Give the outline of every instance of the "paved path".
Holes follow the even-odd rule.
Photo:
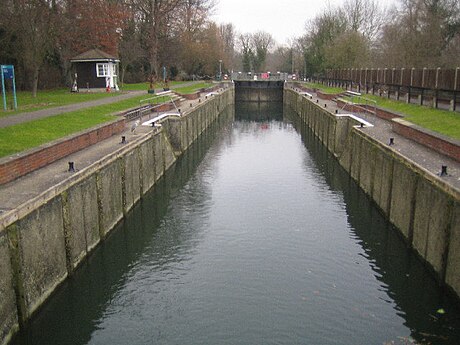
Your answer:
[[[2,128],[39,119],[53,116],[65,113],[96,106],[110,104],[145,94],[147,99],[149,96],[146,91],[142,90],[143,91],[128,91],[116,96],[104,98],[98,100],[76,103],[58,107],[44,109],[36,111],[16,114],[0,118],[0,128]],[[199,82],[190,82],[171,87],[171,89],[188,86]],[[156,94],[164,89],[156,89],[155,92]]]
[[[0,128],[6,127],[43,118],[49,117],[65,113],[96,106],[109,104],[117,102],[147,93],[144,91],[132,91],[115,96],[104,98],[97,100],[72,104],[30,112],[22,113],[8,116],[0,118]]]

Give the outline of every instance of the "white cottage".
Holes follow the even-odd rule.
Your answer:
[[[118,90],[118,81],[119,59],[98,49],[92,49],[81,54],[71,59],[73,74],[76,80],[77,87],[81,89],[83,88],[92,89],[99,89],[104,88],[108,90]]]

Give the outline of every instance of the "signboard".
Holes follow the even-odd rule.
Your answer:
[[[12,65],[2,65],[2,71],[4,79],[13,79],[14,77],[14,66]]]
[[[1,77],[2,88],[3,102],[3,107],[6,112],[7,108],[6,97],[5,80],[11,80],[12,82],[12,87],[14,103],[14,109],[17,109],[17,105],[16,90],[15,85],[14,66],[12,65],[0,65]]]

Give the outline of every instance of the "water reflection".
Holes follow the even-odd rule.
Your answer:
[[[349,223],[357,241],[364,250],[362,254],[370,268],[374,271],[375,278],[379,281],[382,289],[387,295],[385,302],[392,304],[398,315],[404,318],[404,323],[411,331],[411,336],[417,341],[424,344],[457,344],[460,337],[460,307],[458,302],[443,289],[438,284],[412,249],[408,247],[398,232],[382,215],[377,207],[349,176],[323,144],[317,139],[312,131],[303,123],[299,119],[290,108],[284,108],[285,118],[293,122],[315,164],[318,174],[324,178],[331,191],[342,196],[347,213]],[[436,312],[441,308],[447,312],[443,315]],[[399,339],[403,344],[406,339]],[[389,340],[398,341],[398,339],[387,339]]]
[[[232,109],[188,151],[131,213],[36,317],[15,344],[256,344],[377,344],[388,343],[405,344],[411,337],[426,344],[457,344],[460,334],[459,310],[442,292],[413,253],[323,146],[297,117],[279,105],[247,103],[237,105],[236,112]],[[440,307],[446,310],[446,315],[435,314]]]
[[[196,171],[203,158],[220,133],[228,131],[234,118],[234,106],[225,108],[223,115],[201,136],[142,200],[131,211],[127,218],[112,231],[110,235],[81,266],[58,290],[51,299],[34,317],[23,331],[13,340],[12,344],[48,345],[53,344],[67,345],[86,344],[90,342],[95,331],[99,329],[105,317],[113,313],[114,302],[130,305],[132,296],[127,294],[121,298],[118,294],[123,287],[129,287],[130,283],[146,272],[138,269],[144,264],[153,265],[152,270],[160,273],[149,284],[157,283],[163,279],[169,280],[171,276],[165,277],[161,273],[179,272],[181,264],[189,258],[199,240],[200,233],[185,230],[200,228],[190,226],[187,211],[196,208],[202,214],[202,218],[195,217],[195,222],[205,221],[206,214],[209,210],[209,189]],[[168,216],[175,208],[171,200],[181,197],[189,198],[187,207],[181,210],[182,214],[174,213],[175,217]],[[143,292],[134,287],[131,291],[137,294]],[[193,195],[187,194],[187,190],[199,191]],[[188,226],[179,226],[185,222]],[[118,304],[119,309],[124,306]],[[127,325],[120,325],[123,329]],[[197,177],[191,180],[192,175]]]

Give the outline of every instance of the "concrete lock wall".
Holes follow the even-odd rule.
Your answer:
[[[253,81],[235,81],[235,98],[236,102],[283,102],[283,89],[284,81],[259,81],[255,80]]]
[[[324,144],[336,157],[341,165],[360,186],[375,202],[380,209],[399,230],[406,240],[426,262],[439,280],[449,286],[456,295],[460,297],[460,193],[424,169],[359,130],[357,121],[350,118],[332,114],[323,105],[315,103],[294,91],[285,89],[284,96],[285,103],[293,108],[298,115]]]
[[[216,120],[225,107],[234,102],[234,89],[230,88],[218,95],[211,97],[181,116],[164,122],[162,127],[144,135],[128,143],[110,155],[71,176],[70,178],[17,208],[2,215],[0,221],[0,344],[6,344],[23,323],[27,321],[48,297],[52,294],[56,287],[68,277],[94,248],[98,245],[144,194],[151,189],[176,160],[178,155],[187,149],[199,136],[202,132]]]

